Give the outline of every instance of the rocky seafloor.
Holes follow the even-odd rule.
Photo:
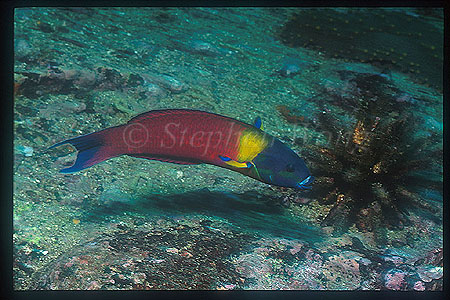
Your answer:
[[[442,61],[443,12],[438,9],[388,9],[198,8],[79,8],[19,8],[15,10],[14,117],[13,281],[15,290],[114,290],[177,289],[226,290],[245,289],[350,290],[443,290],[442,153],[442,84],[440,72]],[[286,143],[305,158],[316,180],[311,191],[297,191],[269,186],[232,171],[208,165],[186,166],[126,157],[115,158],[75,174],[62,174],[57,171],[72,164],[76,154],[70,146],[46,149],[58,141],[126,122],[141,112],[168,108],[193,108],[221,114],[249,123],[258,115],[263,119],[265,131]]]

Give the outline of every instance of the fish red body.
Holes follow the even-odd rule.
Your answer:
[[[67,173],[78,171],[115,156],[126,155],[142,158],[185,164],[192,164],[207,163],[221,166],[225,166],[219,155],[225,156],[235,159],[237,155],[240,135],[246,129],[253,129],[254,127],[234,119],[211,113],[201,111],[181,109],[167,110],[151,111],[140,115],[132,119],[126,124],[110,128],[97,132],[61,142],[52,147],[67,143],[71,143],[80,151],[77,162],[71,167],[61,171]]]
[[[188,164],[206,163],[222,165],[219,155],[223,155],[234,158],[237,153],[240,133],[251,126],[233,119],[219,115],[195,110],[165,110],[161,111],[155,111],[143,114],[131,120],[125,125],[118,127],[109,134],[108,140],[113,142],[112,146],[120,152],[132,156]],[[121,139],[116,138],[121,135]]]

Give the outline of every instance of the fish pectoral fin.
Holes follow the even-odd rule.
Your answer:
[[[259,128],[257,129],[263,130],[263,126],[261,118],[259,116],[255,119],[254,123],[254,127]]]
[[[219,158],[228,165],[239,168],[247,168],[251,167],[252,164],[249,162],[239,162],[232,159],[228,157],[219,155]]]

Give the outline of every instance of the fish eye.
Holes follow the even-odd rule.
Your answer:
[[[292,164],[288,164],[286,167],[286,171],[289,172],[294,172],[295,170],[294,165]]]

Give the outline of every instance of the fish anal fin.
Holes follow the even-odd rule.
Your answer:
[[[241,168],[248,168],[248,164],[244,162],[245,163],[241,163],[236,161],[231,160],[233,161],[226,162],[226,164],[227,164],[234,167]]]
[[[225,164],[238,168],[249,168],[249,163],[245,162],[242,162],[242,163],[231,159],[231,158],[224,156],[219,155],[219,157]]]

